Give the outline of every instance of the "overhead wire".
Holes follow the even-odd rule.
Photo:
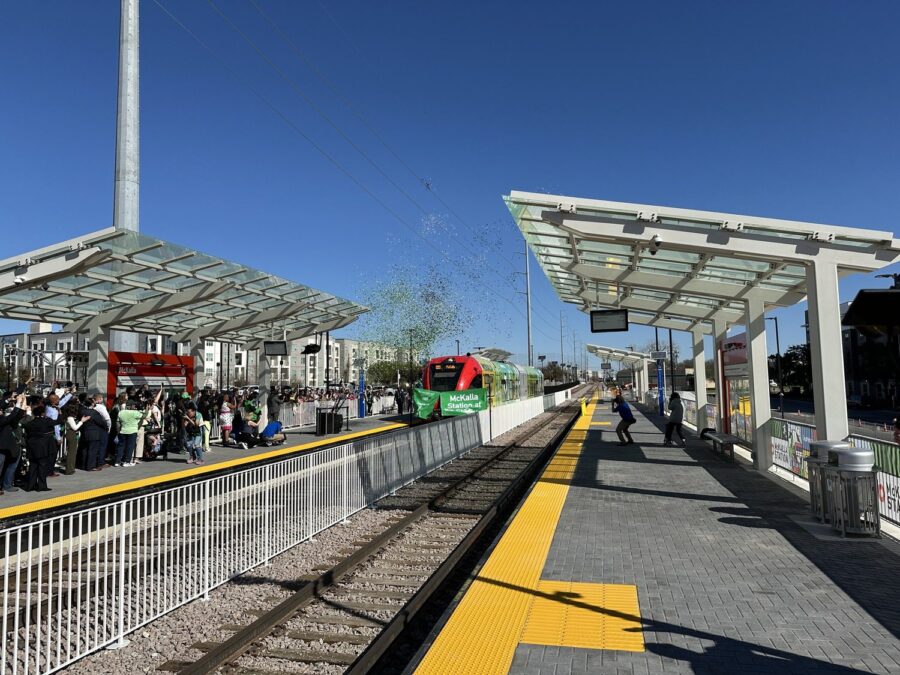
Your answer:
[[[204,49],[211,54],[234,79],[245,86],[292,130],[302,138],[326,160],[399,223],[409,230],[448,262],[454,263],[441,249],[423,235],[394,209],[384,201],[334,157],[296,124],[276,105],[256,87],[242,76],[223,59],[221,55],[211,47],[163,4],[160,0],[153,0],[156,5],[177,25],[189,35]],[[485,288],[491,294],[505,301],[524,318],[525,314],[512,300],[499,293],[485,282],[476,278],[475,281]]]

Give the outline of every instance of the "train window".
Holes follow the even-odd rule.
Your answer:
[[[482,388],[482,375],[478,374],[472,381],[470,385],[470,389],[475,389]]]
[[[433,391],[452,391],[456,390],[457,383],[462,370],[461,365],[455,364],[448,365],[444,364],[434,364],[431,366],[430,379],[430,389]]]

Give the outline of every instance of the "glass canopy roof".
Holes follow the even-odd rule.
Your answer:
[[[110,228],[55,245],[0,261],[0,315],[4,318],[62,324],[65,330],[85,330],[93,322],[117,329],[179,337],[204,338],[242,344],[266,338],[281,339],[284,334],[313,334],[320,327],[335,328],[354,322],[367,308],[341,298],[252,268],[134,232]]]
[[[750,295],[760,298],[767,308],[793,305],[806,297],[806,270],[811,250],[832,253],[838,261],[838,274],[877,269],[900,258],[900,244],[891,233],[727,214],[513,191],[503,198],[516,223],[560,298],[587,311],[598,307],[627,307],[632,321],[680,329],[705,328],[716,318],[731,323],[741,322]],[[665,246],[656,248],[651,245],[651,230],[664,233]]]
[[[619,361],[624,364],[638,364],[651,359],[649,354],[614,348],[610,348],[589,344],[585,346],[589,352],[602,359]]]

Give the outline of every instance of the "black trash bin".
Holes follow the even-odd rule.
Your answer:
[[[316,423],[316,435],[319,436],[330,434],[337,433],[341,430],[343,423],[343,414],[320,410],[317,412]]]

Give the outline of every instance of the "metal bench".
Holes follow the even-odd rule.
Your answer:
[[[714,451],[725,456],[729,457],[730,461],[734,463],[734,448],[735,444],[739,444],[741,439],[734,435],[715,431],[714,429],[708,428],[701,431],[700,438],[711,441]]]

